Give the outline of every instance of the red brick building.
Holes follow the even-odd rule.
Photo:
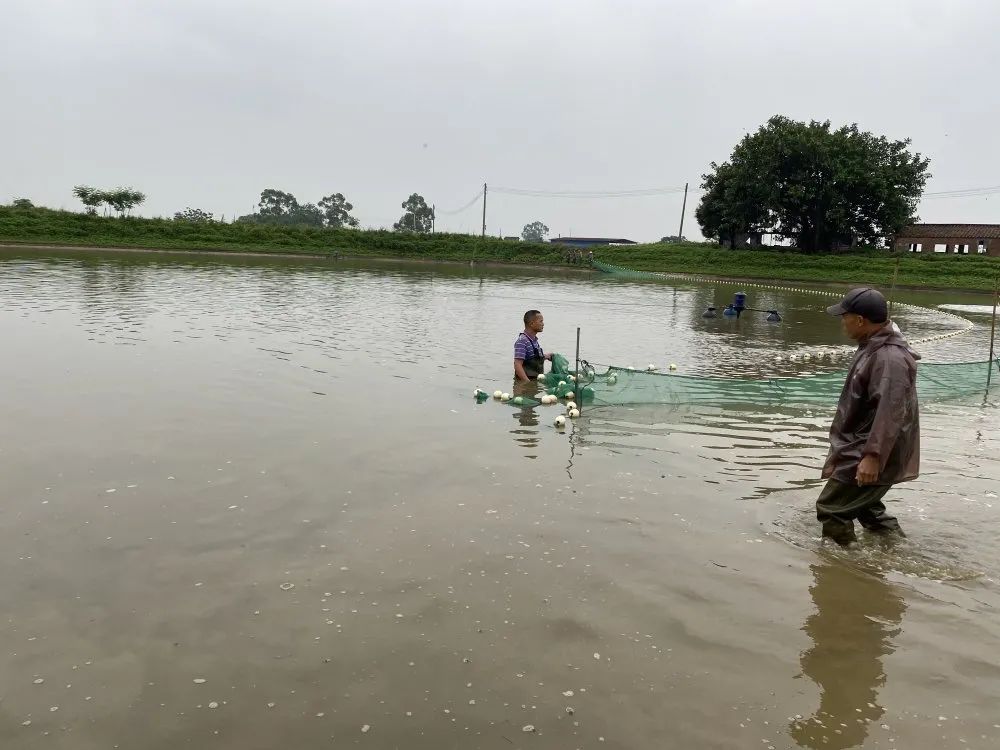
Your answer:
[[[1000,224],[915,224],[904,228],[894,238],[893,249],[902,252],[953,254],[974,254],[1000,256]]]

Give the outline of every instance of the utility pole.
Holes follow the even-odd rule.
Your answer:
[[[989,368],[987,374],[987,398],[989,389],[991,383],[992,371],[995,362],[994,358],[996,325],[998,303],[1000,303],[1000,275],[998,275],[995,281],[994,298],[990,341],[989,360]]]
[[[436,230],[436,204],[432,204],[432,217],[431,215],[432,223],[432,235]]]
[[[482,232],[481,236],[485,238],[486,224],[486,214],[487,192],[487,185],[484,181],[483,194],[483,209],[482,228]]]
[[[894,271],[891,282],[889,302],[889,316],[891,317],[893,312],[894,298],[895,291],[900,265],[900,257],[897,256]]]
[[[681,241],[683,237],[684,216],[686,211],[686,201],[688,193],[688,183],[685,183],[684,190],[684,194],[682,206],[682,210],[680,220],[680,225],[678,237],[678,241]]]

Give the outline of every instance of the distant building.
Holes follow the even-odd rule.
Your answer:
[[[519,236],[504,236],[501,238],[505,241],[521,241],[521,237]]]
[[[591,248],[599,246],[620,245],[633,245],[638,244],[631,240],[620,238],[568,237],[559,237],[548,240],[551,243],[577,248]]]
[[[759,247],[763,246],[764,233],[757,231],[748,231],[746,232],[735,232],[721,235],[716,239],[722,247],[736,248],[755,247]]]
[[[974,254],[994,256],[1000,256],[1000,224],[913,224],[901,230],[893,239],[893,250],[900,252],[951,254]]]
[[[764,232],[755,231],[749,232],[737,233],[732,237],[730,246],[734,248],[751,247],[763,247]]]

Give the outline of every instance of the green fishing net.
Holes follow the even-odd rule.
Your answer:
[[[846,375],[845,371],[790,377],[756,378],[727,378],[641,371],[618,367],[612,367],[600,374],[583,369],[576,389],[578,398],[583,404],[602,405],[676,404],[755,405],[778,404],[811,404],[834,405],[839,398]],[[950,364],[918,363],[917,380],[918,397],[923,401],[940,401],[986,395],[989,369],[993,367],[992,386],[1000,382],[1000,359],[995,362],[975,362]]]
[[[844,371],[787,377],[729,378],[642,371],[612,366],[599,375],[587,366],[582,373],[578,390],[582,403],[598,405],[675,404],[755,405],[784,403],[834,405],[839,398],[846,375]],[[960,363],[919,363],[917,373],[918,398],[926,402],[987,396],[1000,380],[1000,359]],[[639,271],[593,260],[593,268],[608,274],[629,279],[653,279],[682,278],[695,281],[696,276]],[[771,284],[749,283],[749,286],[781,287]],[[816,293],[836,296],[834,292],[817,291]],[[715,282],[719,279],[703,279]]]
[[[581,404],[603,406],[708,404],[720,406],[792,404],[829,406],[837,404],[847,372],[831,372],[798,376],[759,378],[720,377],[641,371],[631,368],[612,366],[600,374],[584,362],[577,377],[564,355],[553,354],[551,371],[538,378],[538,391],[531,396],[516,395],[507,402],[510,406],[523,408],[541,405],[543,396],[551,395],[561,400],[571,399]],[[1000,380],[1000,359],[993,362],[939,363],[919,363],[917,374],[918,397],[924,402],[986,397],[989,382],[994,392]],[[477,390],[484,400],[488,395]]]

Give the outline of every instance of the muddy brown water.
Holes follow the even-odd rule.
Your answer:
[[[1000,746],[1000,552],[1000,468],[997,406],[983,399],[923,405],[924,475],[888,496],[910,539],[890,549],[869,541],[854,554],[821,548],[811,511],[832,408],[635,407],[590,409],[563,434],[551,427],[555,411],[473,403],[472,389],[510,389],[510,348],[525,308],[544,311],[546,348],[572,354],[576,327],[581,327],[584,356],[597,363],[678,365],[681,372],[718,374],[787,369],[775,359],[802,346],[842,345],[836,325],[819,312],[827,301],[808,292],[760,291],[750,301],[783,310],[785,323],[704,321],[700,311],[731,299],[732,285],[639,283],[524,271],[265,259],[6,251],[0,253],[0,642],[0,748],[360,748],[935,748]],[[931,360],[985,359],[987,317],[968,314],[975,328],[924,350]],[[913,336],[954,331],[960,320],[907,308],[899,324]],[[906,293],[903,300],[925,306],[986,304],[976,295]]]

